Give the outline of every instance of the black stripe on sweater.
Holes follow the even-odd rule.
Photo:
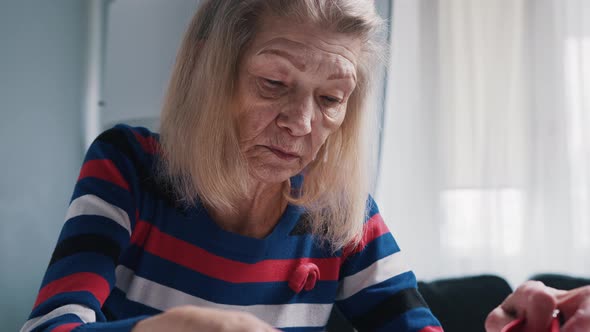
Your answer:
[[[309,216],[307,213],[303,213],[295,226],[288,235],[292,236],[296,236],[309,235],[312,233],[310,225],[311,221]]]
[[[416,288],[408,288],[400,291],[381,302],[372,310],[367,313],[352,320],[353,325],[360,331],[372,331],[410,310],[422,307],[428,307],[425,301]]]
[[[80,253],[85,253],[89,252],[101,254],[111,258],[116,266],[121,250],[121,249],[118,243],[106,236],[94,234],[84,234],[65,239],[58,243],[53,253],[49,266],[62,259],[69,256]]]
[[[109,308],[105,305],[103,305],[103,307],[101,309],[107,321],[109,322],[118,320],[117,318]]]

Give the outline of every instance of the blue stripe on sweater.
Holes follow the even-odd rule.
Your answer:
[[[71,304],[79,304],[90,308],[95,311],[97,321],[105,321],[105,318],[100,311],[100,304],[96,298],[89,292],[85,291],[77,291],[75,292],[67,292],[58,294],[49,298],[33,310],[29,318],[39,317],[45,315],[59,307]]]
[[[87,177],[78,181],[72,197],[72,201],[75,199],[88,194],[91,194],[99,197],[105,201],[120,208],[125,210],[125,206],[135,206],[135,202],[131,194],[123,188],[110,182],[100,179],[91,177]]]
[[[82,196],[90,194],[98,197],[104,201],[121,209],[126,212],[133,228],[135,217],[136,203],[131,195],[122,188],[119,187],[106,181],[94,178],[86,178],[81,180],[77,183],[72,196],[71,202]]]
[[[393,277],[364,289],[352,296],[346,299],[335,302],[344,313],[349,317],[357,317],[363,315],[372,310],[377,305],[392,295],[404,289],[417,287],[416,280],[413,272],[409,271]]]
[[[115,316],[116,319],[124,319],[131,318],[142,315],[155,315],[161,313],[161,311],[146,305],[127,299],[125,293],[117,287],[115,287],[105,302],[103,308]]]
[[[353,275],[363,270],[380,259],[400,251],[400,250],[391,233],[388,232],[384,234],[372,241],[360,252],[347,258],[343,265],[342,265],[340,278],[342,278]],[[367,259],[368,256],[372,259]]]
[[[49,283],[58,279],[80,272],[86,272],[95,273],[104,277],[109,282],[114,282],[115,278],[114,271],[115,265],[111,258],[100,254],[89,252],[83,252],[68,256],[57,261],[49,267],[44,277],[41,288]]]

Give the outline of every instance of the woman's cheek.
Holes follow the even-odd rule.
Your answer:
[[[344,120],[344,114],[340,114],[336,117],[330,118],[325,119],[323,123],[324,130],[322,131],[325,133],[326,137],[328,136],[339,129],[342,124]]]
[[[347,104],[343,103],[332,109],[328,112],[325,112],[324,115],[325,126],[329,127],[334,130],[338,128],[342,123],[344,119],[346,114]]]
[[[276,102],[262,101],[258,101],[245,106],[242,110],[241,115],[238,119],[238,127],[247,127],[247,131],[250,133],[260,133],[270,125],[276,117],[281,106]]]

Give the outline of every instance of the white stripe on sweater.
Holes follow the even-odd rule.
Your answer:
[[[83,323],[90,323],[96,321],[96,316],[94,311],[88,307],[76,304],[69,304],[55,309],[45,315],[38,317],[33,318],[27,321],[23,326],[19,332],[27,332],[32,330],[44,323],[54,318],[68,314],[73,314],[79,317]]]
[[[234,310],[250,313],[273,326],[280,328],[307,326],[326,326],[333,304],[310,304],[302,303],[271,305],[251,305],[245,306],[221,304],[208,301],[141,277],[134,274],[134,272],[126,267],[119,265],[116,269],[116,286],[123,291],[128,299],[138,302],[163,311],[180,305],[191,305],[228,310]]]
[[[105,217],[114,221],[126,229],[129,234],[131,234],[131,225],[128,214],[120,208],[107,202],[95,195],[88,194],[88,195],[81,196],[71,202],[71,203],[66,216],[66,220],[79,216],[86,215],[96,215]]]
[[[346,277],[342,280],[340,288],[336,300],[344,300],[364,289],[387,280],[397,275],[410,271],[410,269],[406,264],[404,259],[402,253],[398,251],[375,262],[371,265],[353,275]]]

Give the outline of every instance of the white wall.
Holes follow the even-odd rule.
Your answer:
[[[81,124],[80,114],[81,110],[85,52],[86,2],[77,0],[1,0],[0,5],[0,294],[0,331],[17,331],[29,314],[60,230],[82,159]]]

